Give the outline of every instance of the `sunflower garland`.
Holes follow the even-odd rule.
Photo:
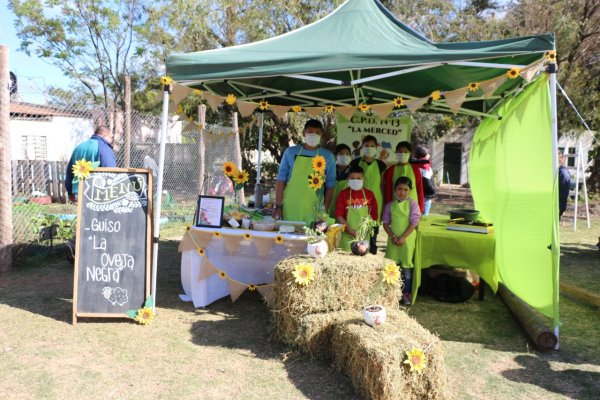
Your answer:
[[[218,238],[216,239],[221,238],[221,233],[219,231],[215,231],[214,233],[213,231],[213,237]]]
[[[244,240],[251,240],[252,238],[251,234],[247,233],[245,233],[244,236]]]
[[[302,107],[298,105],[296,105],[291,107],[292,112],[297,113],[301,112],[302,111]]]
[[[394,101],[394,106],[395,108],[399,108],[405,105],[405,101],[403,97],[399,96],[401,97],[398,97],[394,98],[393,103]]]
[[[226,272],[222,271],[219,272],[219,277],[224,280],[228,278],[226,277],[228,277]]]
[[[233,106],[236,102],[237,97],[233,94],[228,94],[226,98],[225,97],[225,101],[228,105]]]
[[[410,372],[416,372],[420,374],[424,371],[423,370],[427,365],[427,356],[422,349],[413,347],[410,351],[406,351],[407,359],[403,362],[410,367]]]
[[[270,105],[267,100],[261,100],[259,103],[259,108],[261,111],[265,111],[269,109]]]
[[[198,247],[197,249],[197,253],[202,256],[205,254],[205,250],[202,248]]]
[[[333,113],[335,109],[336,108],[332,105],[326,105],[323,110],[326,113]]]
[[[518,76],[519,78],[520,70],[520,69],[516,67],[514,67],[510,69],[506,74],[509,79],[516,79]]]
[[[193,89],[192,93],[193,93],[194,96],[198,97],[202,95],[203,93],[203,91],[199,89]]]
[[[551,63],[555,63],[556,61],[556,51],[554,50],[550,50],[552,51],[547,51],[544,56],[547,61]]]
[[[309,264],[299,264],[294,267],[294,271],[292,273],[295,279],[295,283],[301,286],[307,286],[310,282],[310,281],[314,280],[314,267]]]
[[[251,285],[248,285],[248,290],[251,291],[255,291],[257,288],[257,286],[253,284],[249,284]]]
[[[282,244],[284,242],[284,238],[280,235],[277,235],[274,240],[275,242],[275,244]]]
[[[370,110],[371,107],[367,104],[366,103],[362,103],[357,107],[361,112],[365,113]]]
[[[442,94],[440,90],[436,90],[431,93],[430,97],[432,100],[433,101],[437,101],[441,99],[442,98]]]
[[[479,82],[471,82],[468,87],[470,92],[475,92],[480,89],[480,86]]]

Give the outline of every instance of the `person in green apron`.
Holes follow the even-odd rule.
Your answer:
[[[387,205],[394,197],[394,184],[399,177],[404,176],[410,178],[413,183],[410,194],[410,197],[418,203],[421,213],[424,213],[424,196],[421,171],[418,164],[414,164],[410,162],[411,158],[411,146],[409,142],[404,141],[398,143],[396,147],[396,153],[397,163],[386,170],[383,175],[383,203]]]
[[[348,181],[348,188],[343,189],[340,193],[337,200],[336,205],[335,215],[337,222],[346,226],[341,238],[340,247],[344,250],[349,251],[351,242],[356,239],[356,231],[365,216],[370,216],[375,222],[379,218],[377,201],[373,192],[363,187],[364,183],[364,170],[359,166],[354,166],[349,170]]]
[[[272,217],[292,221],[298,221],[313,222],[315,215],[315,205],[320,201],[324,210],[329,208],[335,185],[335,159],[331,151],[319,147],[324,128],[319,120],[312,119],[307,121],[304,127],[304,144],[288,147],[283,154],[277,177],[275,201],[277,206]],[[314,176],[316,171],[319,177],[314,180],[308,178]],[[322,161],[320,166],[314,164],[318,160]]]
[[[373,192],[377,201],[378,207],[378,215],[380,218],[383,205],[383,195],[381,187],[381,178],[382,174],[386,169],[386,165],[383,161],[376,159],[378,148],[378,143],[377,138],[371,135],[367,135],[362,140],[361,157],[354,160],[350,163],[350,167],[359,166],[364,170],[365,179],[364,180],[364,187]],[[377,244],[376,244],[379,227],[376,227],[373,235],[370,240],[370,251],[373,255],[377,253]]]
[[[337,199],[340,191],[348,187],[347,179],[349,172],[349,165],[352,159],[350,147],[343,143],[341,143],[336,146],[335,157],[336,155],[336,182],[332,199],[328,212],[331,218],[335,218],[335,211]]]
[[[382,222],[384,229],[388,235],[387,247],[385,257],[394,261],[401,267],[404,285],[402,299],[403,303],[407,305],[411,303],[412,272],[414,255],[416,244],[416,234],[415,230],[421,218],[421,214],[418,204],[409,196],[413,186],[410,178],[404,176],[398,178],[394,185],[394,193],[395,199],[386,204],[382,217]]]

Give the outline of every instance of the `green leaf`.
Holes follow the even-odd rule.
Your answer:
[[[91,163],[91,168],[92,170],[98,168],[100,164],[99,160]]]
[[[126,313],[130,318],[135,319],[135,318],[137,315],[137,310],[128,310]]]
[[[144,304],[144,307],[151,308],[153,307],[153,298],[150,294],[150,296],[148,296]]]

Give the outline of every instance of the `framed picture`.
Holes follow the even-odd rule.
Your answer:
[[[222,227],[222,223],[224,208],[224,197],[214,196],[208,196],[200,195],[198,199],[198,203],[195,218],[195,225],[199,227],[214,227],[218,228]]]

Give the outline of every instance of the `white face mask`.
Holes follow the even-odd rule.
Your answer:
[[[368,157],[373,157],[375,156],[377,151],[376,147],[363,147],[362,150],[362,155]]]
[[[363,186],[363,180],[361,179],[349,179],[348,182],[349,187],[353,190],[361,190]]]
[[[396,153],[396,155],[398,162],[403,163],[408,163],[408,162],[410,158],[410,153]]]
[[[306,133],[305,136],[305,140],[304,140],[307,145],[311,147],[315,147],[319,145],[321,138],[322,137],[318,134],[310,133]]]
[[[341,155],[337,155],[337,159],[336,164],[342,166],[346,166],[351,162],[352,158],[350,155],[340,154]]]

